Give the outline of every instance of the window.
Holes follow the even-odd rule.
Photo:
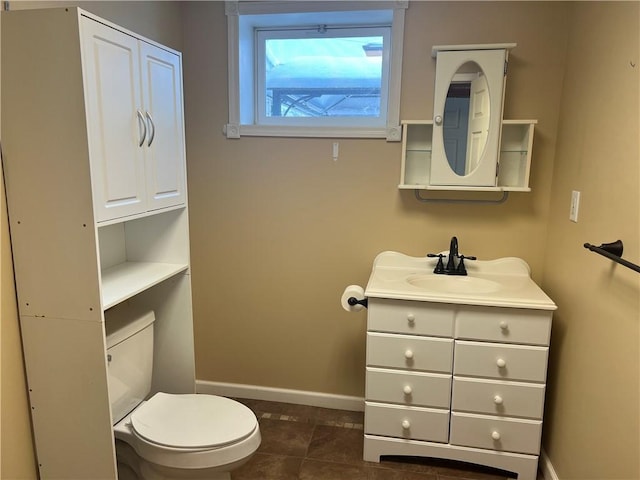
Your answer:
[[[330,30],[324,25],[314,30],[260,30],[256,32],[258,65],[256,82],[258,98],[257,104],[258,124],[295,125],[307,124],[316,125],[349,125],[353,122],[384,127],[387,97],[388,69],[388,50],[390,27],[373,28],[369,27]]]
[[[399,99],[405,2],[295,2],[241,1],[227,3],[229,42],[229,123],[226,127],[227,137],[234,138],[247,135],[338,137],[368,137],[400,140]]]

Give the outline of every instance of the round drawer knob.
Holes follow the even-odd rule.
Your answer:
[[[506,361],[504,359],[500,358],[498,360],[497,358],[496,365],[500,368],[504,368],[506,365]]]
[[[410,428],[410,422],[407,420],[403,420],[402,423],[402,428],[406,430]]]
[[[408,359],[409,360],[413,358],[413,354],[412,350],[408,349],[409,350],[406,350],[404,355],[406,359]]]
[[[407,316],[407,320],[409,324],[414,324],[415,320],[415,315],[411,313],[410,312]]]
[[[411,395],[412,393],[412,387],[410,385],[406,385],[405,387],[404,385],[403,391],[405,395]]]
[[[492,439],[496,441],[500,440],[501,436],[499,432],[497,431],[493,431],[491,434]]]
[[[439,126],[442,125],[443,121],[443,119],[441,115],[436,115],[434,119],[434,123]]]
[[[503,398],[499,395],[495,395],[493,399],[494,403],[497,405],[502,405],[503,403]]]
[[[508,330],[508,322],[505,320],[501,320],[499,324],[500,328],[504,331],[504,330]]]

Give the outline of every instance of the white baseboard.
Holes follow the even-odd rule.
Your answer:
[[[196,380],[196,392],[200,393],[232,397],[289,403],[353,411],[364,411],[364,398],[308,391],[294,390],[242,384],[237,384]]]
[[[544,449],[541,449],[539,465],[539,469],[542,473],[545,480],[559,480],[557,473],[556,473],[550,460]]]

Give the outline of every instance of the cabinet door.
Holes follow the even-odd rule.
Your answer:
[[[501,128],[506,50],[501,48],[496,49],[474,50],[438,51],[434,103],[433,149],[430,167],[430,181],[432,185],[491,187],[496,186],[496,168],[498,157],[500,132]],[[452,91],[454,85],[465,85],[469,90],[467,99],[468,107],[463,111],[468,118],[466,132],[454,134],[467,140],[460,142],[460,148],[464,148],[459,157],[462,164],[456,167],[456,158],[450,158],[445,146],[450,138],[450,131],[457,132],[459,128],[453,128],[457,123],[447,112],[459,115],[460,111],[451,107],[451,101],[461,94]]]
[[[186,199],[185,186],[184,138],[183,119],[181,60],[179,56],[171,52],[141,41],[140,46],[142,65],[141,75],[145,110],[144,114],[148,130],[148,135],[144,145],[147,156],[146,168],[148,205],[149,210],[184,204]]]
[[[144,157],[142,142],[146,128],[141,98],[138,40],[128,35],[87,18],[83,17],[82,22],[86,107],[88,122],[88,137],[93,193],[94,211],[98,222],[143,212],[146,208]]]

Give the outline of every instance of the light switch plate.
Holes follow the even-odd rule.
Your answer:
[[[578,223],[578,215],[580,199],[580,191],[572,191],[570,211],[569,219],[574,222]]]

